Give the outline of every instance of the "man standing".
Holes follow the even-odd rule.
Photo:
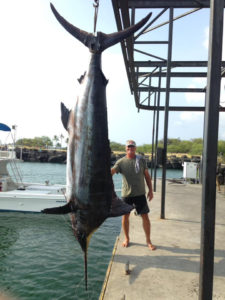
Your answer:
[[[136,143],[132,140],[128,140],[126,143],[126,156],[118,160],[115,164],[111,170],[111,174],[120,173],[122,174],[122,199],[127,203],[134,206],[137,212],[142,218],[143,228],[145,233],[147,246],[148,246],[150,250],[155,250],[156,248],[152,243],[150,237],[150,231],[151,227],[150,220],[148,215],[149,211],[145,194],[145,181],[146,181],[149,191],[147,196],[150,202],[153,198],[151,178],[148,171],[145,159],[140,156],[136,155]],[[122,216],[122,227],[125,235],[125,239],[123,243],[123,247],[128,247],[130,239],[129,236],[129,218],[130,214]]]

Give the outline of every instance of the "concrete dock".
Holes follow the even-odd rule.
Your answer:
[[[165,220],[160,220],[161,194],[161,184],[159,180],[157,187],[157,191],[154,195],[154,199],[150,202],[151,236],[152,243],[157,246],[157,250],[153,251],[149,250],[146,246],[141,217],[136,215],[132,212],[130,219],[130,245],[127,249],[121,246],[124,239],[123,232],[121,232],[115,244],[111,261],[108,268],[105,280],[99,300],[144,300],[148,299],[156,300],[160,299],[165,300],[189,300],[198,299],[200,260],[200,241],[201,219],[201,193],[202,185],[192,184],[181,184],[167,183],[166,187]],[[225,298],[225,198],[224,187],[222,187],[222,193],[217,192],[216,215],[215,249],[214,268],[214,278],[213,299],[221,300]],[[125,268],[127,262],[129,262],[130,275],[125,275]]]

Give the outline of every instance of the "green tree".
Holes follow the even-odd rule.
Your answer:
[[[203,146],[202,144],[197,143],[195,144],[194,142],[190,151],[190,154],[195,155],[200,155],[202,154]]]
[[[144,144],[140,146],[137,146],[137,151],[143,153],[151,153],[152,149],[152,145],[148,144]]]
[[[59,141],[59,137],[56,135],[54,135],[53,140],[54,143],[55,141],[55,147],[58,142]]]
[[[126,145],[122,144],[112,141],[111,143],[110,141],[110,146],[112,151],[125,151],[125,146]]]
[[[47,147],[52,146],[52,142],[50,138],[46,136],[41,136],[43,137],[36,137],[32,139],[28,138],[25,138],[19,139],[16,143],[17,146],[22,146],[42,148],[49,148]]]
[[[196,139],[191,139],[192,142],[198,144],[203,144],[203,139],[201,138],[194,138]]]
[[[218,153],[220,153],[224,155],[225,153],[225,141],[218,141]]]
[[[63,134],[60,134],[60,138],[59,136],[61,143],[60,147],[62,148],[62,141],[64,138]]]

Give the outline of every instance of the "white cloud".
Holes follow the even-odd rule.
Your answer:
[[[186,112],[181,112],[180,114],[180,118],[182,121],[189,122],[196,122],[202,119],[202,114],[203,116],[202,112],[190,112],[184,111]]]
[[[206,78],[202,78],[200,77],[198,78],[193,78],[193,82],[200,86],[201,87],[205,87],[207,79]]]
[[[225,116],[224,112],[221,112],[219,115],[219,139],[225,139]]]
[[[72,108],[75,104],[75,100],[80,88],[77,79],[88,67],[90,54],[88,49],[63,29],[61,25],[57,22],[50,9],[48,1],[46,3],[37,1],[24,0],[20,2],[9,0],[10,1],[0,6],[0,24],[1,28],[6,28],[1,36],[0,77],[1,84],[0,97],[4,104],[1,108],[0,113],[0,121],[9,125],[18,124],[18,138],[25,137],[31,137],[45,135],[52,137],[61,133],[66,134],[60,120],[60,102],[63,101],[68,108]],[[127,83],[122,56],[120,50],[117,55],[110,49],[103,52],[103,71],[109,82],[107,89],[108,101],[114,112],[118,111],[119,101],[122,103],[124,99],[120,98],[121,91]]]
[[[203,93],[185,93],[185,97],[188,104],[193,105],[204,105],[205,94]],[[190,88],[196,88],[196,85],[195,84],[191,84],[187,87]],[[203,85],[200,86],[203,87]]]
[[[204,37],[203,46],[207,49],[208,49],[209,39],[209,27],[207,26],[204,30]]]
[[[182,126],[184,124],[180,121],[174,121],[174,126]]]

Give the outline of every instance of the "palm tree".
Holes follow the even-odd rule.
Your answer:
[[[61,149],[62,147],[62,141],[64,137],[62,133],[60,136],[61,144]]]
[[[59,141],[59,137],[56,135],[54,135],[53,140],[55,143],[55,148],[58,141]]]

